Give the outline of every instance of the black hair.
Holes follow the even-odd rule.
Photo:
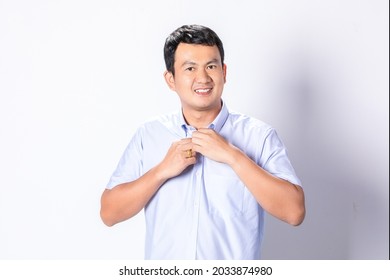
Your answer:
[[[195,44],[203,45],[208,46],[217,46],[219,50],[220,55],[222,64],[224,63],[224,51],[222,42],[218,36],[214,31],[207,27],[199,25],[183,25],[171,33],[167,38],[165,42],[164,49],[164,57],[166,66],[166,70],[174,74],[174,70],[175,54],[177,48],[180,43]]]

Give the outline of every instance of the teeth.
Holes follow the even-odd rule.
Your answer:
[[[210,91],[210,89],[198,89],[194,91],[197,91],[195,92],[202,93],[206,93]]]

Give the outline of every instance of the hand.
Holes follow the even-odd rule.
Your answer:
[[[202,128],[192,133],[192,142],[194,145],[193,150],[215,161],[230,164],[234,161],[234,152],[238,149],[228,142],[221,136],[212,129]]]
[[[196,153],[193,149],[193,144],[190,138],[185,138],[173,143],[172,144],[163,160],[159,165],[161,171],[162,177],[166,180],[170,178],[174,177],[182,173],[187,167],[196,163]]]

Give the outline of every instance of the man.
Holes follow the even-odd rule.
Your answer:
[[[146,222],[145,259],[259,259],[263,232],[264,211],[292,225],[298,225],[303,221],[305,213],[304,196],[300,183],[286,154],[285,148],[272,127],[256,119],[230,112],[221,98],[226,78],[226,69],[222,42],[214,31],[200,25],[191,25],[178,28],[165,40],[164,55],[167,69],[164,76],[169,88],[177,93],[181,103],[181,111],[160,117],[145,123],[138,129],[125,151],[102,196],[101,203],[101,218],[108,227],[128,219],[144,209]]]

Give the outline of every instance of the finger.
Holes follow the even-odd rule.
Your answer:
[[[196,156],[196,151],[195,151],[192,149],[188,149],[186,150],[185,150],[182,152],[185,158],[197,157]]]
[[[192,150],[195,154],[200,153],[200,154],[204,154],[204,148],[202,146],[198,145],[194,145],[193,149]]]
[[[195,143],[193,142],[198,141],[206,138],[207,136],[207,135],[201,132],[193,132],[192,137],[192,143]]]
[[[184,144],[191,143],[192,138],[191,140],[191,138],[182,138],[184,139],[180,139],[178,142],[177,140],[178,144],[183,145]]]
[[[178,140],[177,140],[173,142],[171,146],[175,147],[179,147],[181,146],[192,142],[192,139],[190,138],[186,138]]]
[[[193,131],[192,138],[201,139],[206,139],[212,137],[213,133],[214,133],[213,130],[207,131],[201,130],[203,131],[198,131],[194,132]]]
[[[211,134],[215,132],[213,129],[207,128],[201,128],[199,129],[193,133],[198,133],[196,132],[206,134]]]
[[[184,151],[192,149],[194,145],[192,142],[191,140],[191,142],[183,144],[182,143],[179,147],[178,145],[178,149],[181,151]]]
[[[196,132],[195,130],[192,134],[192,138],[199,138],[205,135],[205,133],[198,130]]]
[[[215,149],[212,146],[205,142],[204,144],[203,142],[195,145],[194,145],[193,149],[194,151],[203,155],[205,155],[211,151]]]
[[[195,146],[201,146],[208,145],[206,144],[210,141],[204,136],[200,136],[202,137],[193,137],[192,140],[192,144]]]
[[[185,158],[191,158],[192,156],[192,149],[186,149],[188,150],[183,150],[183,152],[182,152]]]
[[[189,157],[191,158],[186,158],[186,161],[188,166],[196,163],[197,160],[196,157]]]

